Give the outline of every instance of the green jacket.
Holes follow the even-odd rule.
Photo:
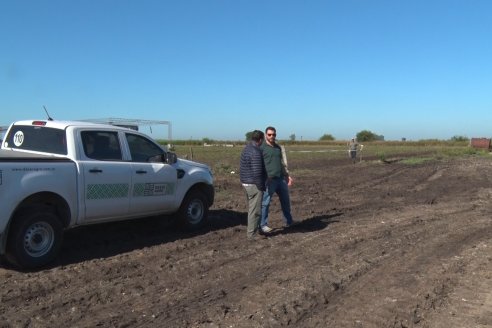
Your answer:
[[[262,151],[266,170],[268,178],[284,178],[289,176],[286,160],[285,152],[281,146],[275,143],[272,147],[265,142],[263,142],[261,146]]]

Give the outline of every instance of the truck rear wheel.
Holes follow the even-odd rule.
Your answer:
[[[48,207],[41,206],[24,210],[17,216],[10,229],[7,246],[7,259],[13,264],[23,269],[29,269],[39,267],[50,262],[57,256],[61,246],[63,237],[63,229],[61,224],[57,217]]]
[[[204,225],[206,219],[208,215],[208,210],[207,201],[205,195],[201,192],[197,190],[191,190],[186,196],[182,203],[178,214],[179,220],[180,225],[186,228],[191,229],[197,229]]]

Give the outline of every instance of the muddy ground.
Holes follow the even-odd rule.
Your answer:
[[[273,201],[271,226],[276,229],[270,237],[252,243],[246,239],[246,203],[237,175],[217,176],[216,186],[217,194],[207,227],[197,232],[183,232],[154,219],[86,227],[66,232],[62,255],[52,266],[34,272],[19,272],[3,263],[0,267],[0,327],[358,327],[492,327],[492,158],[473,157],[465,159],[440,160],[411,165],[398,160],[383,163],[369,159],[353,165],[346,160],[313,160],[305,163],[289,162],[296,183],[291,189],[293,215],[302,223],[295,228],[283,229],[277,197]]]

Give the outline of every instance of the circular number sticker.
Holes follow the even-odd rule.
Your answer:
[[[13,140],[16,147],[20,147],[23,143],[24,139],[24,135],[22,131],[17,131],[14,135],[14,136]]]

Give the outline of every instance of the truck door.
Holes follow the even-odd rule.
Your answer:
[[[175,199],[177,183],[177,170],[171,165],[165,163],[161,160],[164,153],[163,149],[151,140],[140,135],[131,133],[126,133],[126,138],[129,148],[132,164],[132,176],[130,196],[130,206],[129,211],[133,214],[148,214],[148,215],[175,210]]]
[[[83,171],[85,212],[85,216],[86,220],[95,221],[101,221],[128,216],[129,200],[129,193],[131,177],[131,163],[122,161],[122,152],[117,132],[109,131],[81,131],[81,137],[83,148],[83,159],[81,165]]]

